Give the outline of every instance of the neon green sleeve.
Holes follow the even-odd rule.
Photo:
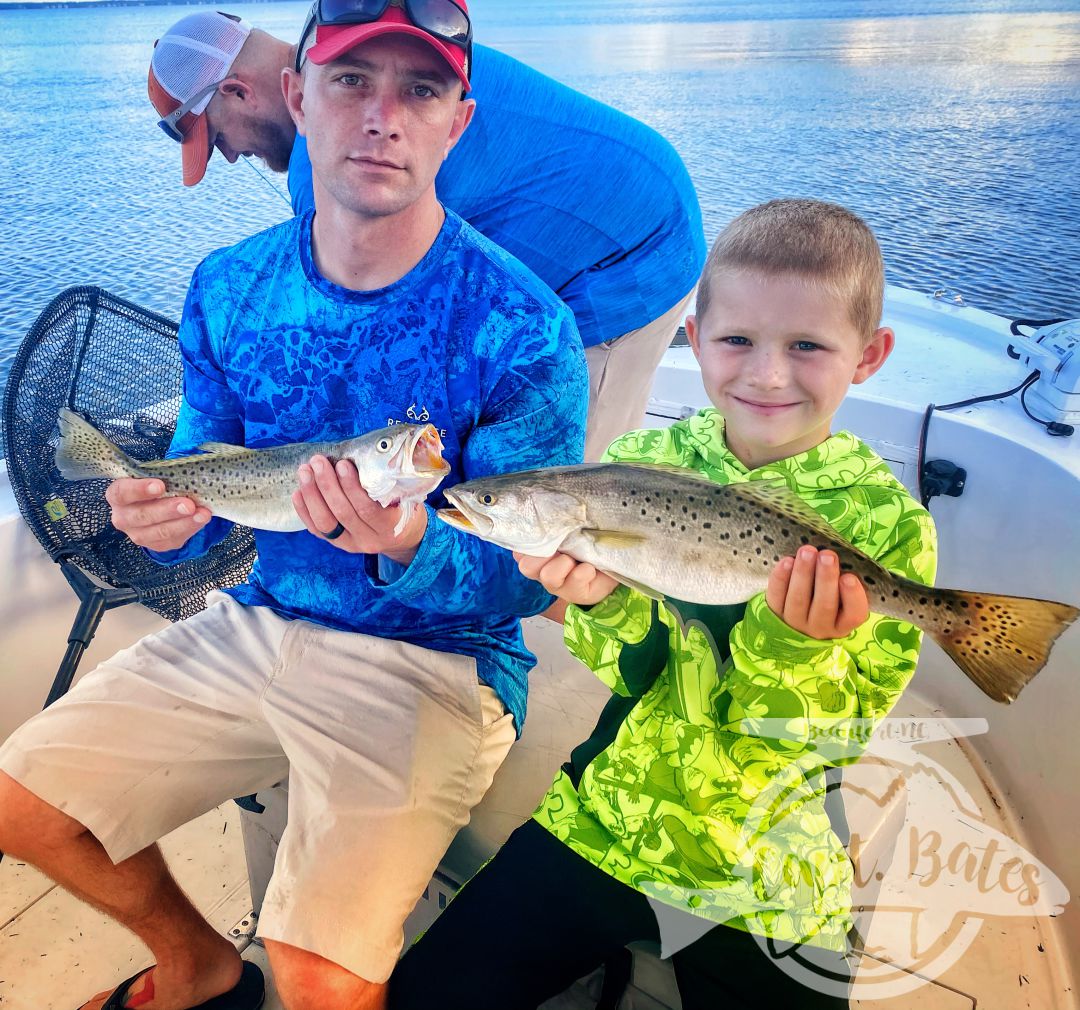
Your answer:
[[[572,605],[567,608],[564,623],[564,641],[572,655],[596,673],[597,677],[614,692],[627,697],[641,694],[647,684],[631,670],[622,670],[623,649],[643,644],[654,625],[654,606],[650,599],[624,586],[619,586],[601,602],[587,609]],[[666,649],[667,629],[663,627],[663,640]]]

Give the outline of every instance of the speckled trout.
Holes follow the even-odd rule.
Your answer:
[[[855,573],[865,585],[873,612],[923,627],[985,694],[997,701],[1009,703],[1047,662],[1052,644],[1080,611],[1075,607],[1051,601],[930,587],[892,574],[844,540],[830,525],[781,482],[759,481],[721,485],[675,468],[645,464],[611,463],[561,467],[493,476],[464,482],[444,492],[453,507],[439,510],[437,516],[452,526],[509,549],[540,557],[560,551],[651,597],[714,605],[740,603],[763,590],[776,563],[805,545],[836,551],[842,571]]]
[[[305,529],[290,499],[298,487],[297,468],[315,455],[324,455],[334,463],[345,458],[356,465],[360,482],[370,497],[385,507],[400,503],[403,512],[394,532],[401,533],[416,507],[439,484],[451,468],[441,456],[443,445],[433,425],[399,424],[338,442],[293,443],[262,449],[212,442],[199,446],[197,454],[170,459],[141,462],[131,458],[77,413],[62,407],[59,417],[60,438],[55,456],[57,469],[66,480],[134,477],[161,479],[169,496],[187,496],[220,517],[258,529],[286,532]]]

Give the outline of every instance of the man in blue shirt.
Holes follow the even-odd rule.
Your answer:
[[[645,124],[569,88],[499,52],[476,45],[471,79],[477,104],[474,123],[440,168],[435,184],[441,201],[532,269],[573,309],[591,373],[586,459],[595,460],[615,437],[641,423],[656,367],[683,317],[706,254],[699,204],[684,164],[668,142]],[[206,11],[184,17],[156,44],[150,74],[150,98],[162,116],[202,93],[190,115],[194,140],[185,147],[184,182],[198,183],[215,146],[230,163],[246,152],[264,158],[271,170],[287,171],[293,206],[298,215],[312,206],[311,170],[304,138],[296,138],[277,79],[293,58],[293,46],[256,29],[231,30],[227,15]],[[205,38],[221,29],[226,39],[219,52],[207,53]]]
[[[484,793],[524,719],[527,673],[534,660],[522,642],[519,617],[543,611],[552,597],[519,574],[509,553],[437,522],[429,505],[394,533],[401,509],[370,500],[351,465],[317,457],[300,468],[294,502],[306,532],[257,532],[258,561],[248,584],[218,595],[204,612],[144,640],[87,675],[70,694],[21,728],[0,749],[0,849],[28,861],[138,934],[157,962],[86,1005],[91,1010],[254,1010],[262,1000],[262,975],[205,922],[176,887],[154,843],[164,833],[228,799],[289,779],[289,819],[259,919],[280,997],[289,1010],[383,1007],[386,982],[403,942],[402,925],[454,834]],[[260,447],[297,441],[338,440],[422,413],[439,429],[451,471],[444,485],[481,475],[581,459],[587,375],[574,320],[566,306],[525,267],[437,201],[433,179],[443,159],[469,126],[468,23],[448,42],[394,6],[368,24],[312,23],[302,69],[284,74],[287,103],[310,147],[315,209],[206,258],[192,279],[179,334],[184,361],[184,396],[171,452],[183,454],[208,441]],[[166,564],[198,553],[227,532],[227,524],[188,498],[166,497],[160,480],[121,479],[107,489],[115,526]]]

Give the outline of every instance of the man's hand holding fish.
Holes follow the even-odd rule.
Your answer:
[[[108,486],[105,496],[112,509],[111,517],[113,525],[139,546],[158,551],[176,550],[181,547],[210,520],[212,514],[208,508],[198,506],[190,498],[166,496],[166,488],[160,479],[123,477],[115,480]]]
[[[412,559],[427,527],[427,511],[422,508],[415,509],[398,534],[397,529],[406,509],[400,504],[391,504],[385,507],[373,500],[361,484],[356,467],[349,460],[339,460],[335,466],[325,456],[316,455],[298,470],[299,488],[292,496],[293,503],[306,528],[315,535],[324,536],[342,526],[345,530],[330,540],[334,546],[351,553],[380,554],[406,566]]]

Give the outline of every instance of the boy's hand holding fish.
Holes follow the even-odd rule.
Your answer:
[[[394,531],[401,517],[402,506],[392,504],[385,507],[372,500],[361,484],[355,464],[343,459],[334,466],[325,456],[317,455],[298,469],[299,488],[292,496],[293,503],[306,528],[313,534],[323,536],[340,524],[345,531],[331,540],[334,546],[351,553],[381,554],[407,566],[412,559],[427,527],[427,511],[423,508],[415,509],[398,536]]]
[[[565,602],[583,606],[591,606],[606,598],[619,584],[614,578],[596,569],[592,564],[577,561],[566,554],[559,553],[546,557],[537,557],[514,552],[514,557],[523,576],[541,583],[546,590]]]
[[[212,518],[210,510],[196,505],[190,498],[166,496],[166,488],[160,479],[152,478],[125,478],[115,479],[106,489],[105,496],[111,507],[111,520],[114,527],[125,534],[138,546],[161,552],[179,549]]]
[[[794,556],[783,557],[771,572],[765,591],[766,602],[772,611],[791,628],[810,638],[825,640],[846,637],[869,618],[870,610],[866,591],[860,579],[851,573],[841,573],[839,558],[834,551],[817,549],[812,546],[802,546]]]

